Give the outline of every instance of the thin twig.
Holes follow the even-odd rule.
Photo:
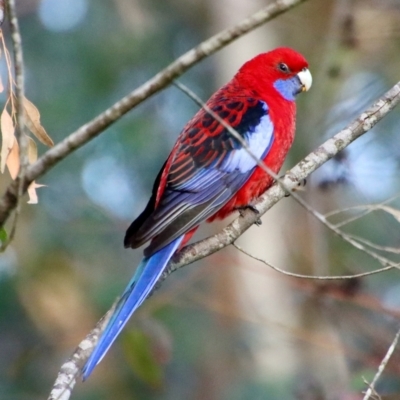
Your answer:
[[[208,56],[214,53],[231,42],[306,0],[276,0],[274,3],[255,13],[230,29],[223,31],[207,40],[177,59],[166,68],[144,84],[91,121],[77,130],[38,159],[36,163],[29,167],[23,184],[25,191],[31,182],[48,171],[54,165],[95,137],[126,113],[146,99],[164,88],[176,78],[181,75],[192,66]],[[69,400],[81,367],[90,354],[97,342],[97,338],[103,327],[105,318],[113,312],[109,310],[96,326],[80,344],[70,358],[61,368],[48,400]],[[15,184],[11,184],[0,201],[0,226],[4,225],[11,211],[15,206]]]
[[[235,243],[232,245],[238,250],[244,254],[257,261],[261,262],[269,267],[274,270],[284,275],[296,278],[312,280],[345,280],[365,277],[368,276],[388,271],[396,267],[400,267],[400,264],[396,264],[392,266],[389,266],[363,273],[356,274],[350,275],[322,276],[314,275],[307,275],[289,272],[282,269],[273,265],[265,260],[255,256],[250,253]]]
[[[376,207],[378,206],[387,204],[395,200],[400,198],[400,194],[398,192],[397,194],[379,203],[375,204],[363,204],[342,208],[333,210],[323,215],[327,218],[350,211],[360,210],[362,211],[366,211],[369,213],[375,210]]]
[[[376,123],[391,111],[400,101],[400,81],[383,96],[379,99],[368,109],[344,129],[320,146],[301,161],[283,176],[281,180],[285,186],[290,189],[294,188],[310,174],[363,134],[373,127]],[[254,205],[260,214],[256,216],[252,211],[245,212],[220,232],[215,235],[200,241],[192,245],[186,246],[174,259],[170,264],[168,274],[181,267],[205,257],[231,244],[253,224],[262,215],[281,199],[285,196],[286,192],[279,184],[274,184],[267,192],[262,195]]]
[[[314,209],[304,200],[299,196],[292,196],[311,214],[319,221],[330,230],[335,233],[335,234],[358,250],[363,252],[379,262],[384,266],[390,266],[393,268],[399,268],[398,263],[394,264],[391,260],[373,251],[362,244],[359,241],[355,240],[353,236],[341,230],[331,223],[320,213]]]
[[[13,239],[16,231],[17,223],[20,212],[20,200],[24,192],[24,188],[23,184],[28,164],[28,141],[25,130],[25,125],[23,101],[24,95],[24,71],[22,45],[22,41],[20,33],[18,20],[15,7],[15,0],[6,0],[6,5],[10,29],[14,58],[15,80],[16,110],[17,110],[16,117],[17,122],[16,127],[16,136],[19,146],[19,152],[20,164],[18,176],[16,183],[15,211],[14,218],[8,239],[5,243],[2,243],[1,250],[4,250]],[[12,80],[9,81],[10,87],[12,86]],[[12,91],[10,96],[13,97]]]
[[[198,62],[214,53],[233,41],[292,8],[307,0],[277,0],[271,4],[248,17],[233,27],[223,31],[203,42],[180,57],[145,83],[73,133],[45,153],[33,164],[27,168],[23,186],[24,192],[31,182],[41,176],[71,153],[97,136],[133,108],[154,94],[169,85],[172,81]],[[12,183],[8,188],[0,201],[0,226],[3,226],[16,204],[16,193],[19,183]]]
[[[346,219],[335,224],[336,227],[339,228],[357,220],[371,213],[372,212],[382,208],[382,206],[391,202],[399,198],[400,197],[399,193],[393,196],[378,204],[372,205],[373,204],[367,205],[359,205],[345,208],[331,211],[331,212],[324,214],[325,218],[327,218],[347,211],[358,210],[362,210],[358,215],[350,217]]]
[[[378,370],[373,379],[368,389],[365,393],[363,400],[368,400],[375,391],[375,386],[380,377],[389,361],[389,360],[393,353],[396,347],[400,337],[400,329],[399,329],[395,336],[394,340],[393,341],[388,349],[386,354],[379,366]]]
[[[351,234],[348,234],[348,236],[359,242],[364,244],[376,250],[379,250],[385,252],[396,254],[400,254],[400,248],[379,245],[359,236]]]
[[[391,111],[400,101],[400,81],[348,126],[316,149],[283,176],[281,181],[290,191],[294,188],[311,173],[351,143],[370,129],[381,119]],[[267,192],[262,195],[254,205],[260,214],[258,215],[250,211],[237,218],[219,233],[196,243],[187,246],[178,253],[169,264],[166,271],[160,279],[160,283],[170,274],[182,267],[207,256],[231,244],[242,234],[253,225],[255,221],[281,199],[285,196],[286,192],[279,183],[275,183]],[[74,353],[71,358],[76,365],[82,365],[97,343],[95,334],[93,339],[90,343],[92,347],[83,355]],[[64,382],[68,397],[63,397],[62,400],[68,399],[73,387],[76,375],[73,376],[74,382],[66,374],[59,378]],[[55,400],[54,396],[51,400]]]
[[[334,224],[330,223],[325,216],[320,213],[310,205],[300,196],[288,187],[283,180],[260,159],[253,153],[248,144],[238,132],[233,128],[217,114],[210,109],[197,95],[183,84],[178,82],[174,82],[175,87],[176,86],[194,101],[226,129],[235,139],[239,141],[242,146],[260,168],[274,179],[287,192],[304,208],[312,215],[329,229],[345,241],[357,249],[367,254],[378,261],[383,265],[392,268],[399,268],[399,264],[395,263],[366,247],[362,245],[359,241],[355,240],[353,236],[342,231]]]
[[[13,85],[15,86],[16,85],[12,72],[12,63],[10,54],[6,46],[4,35],[2,29],[1,30],[1,42],[4,53],[7,69],[8,80],[9,84],[9,88],[10,94],[9,99],[11,106],[11,117],[14,118],[15,107],[14,102],[15,104],[15,97],[13,93]]]
[[[244,138],[230,125],[224,120],[216,113],[203,101],[191,90],[185,85],[177,81],[174,81],[173,84],[183,92],[199,106],[204,109],[207,113],[227,130],[231,136],[237,140],[258,166],[262,169],[275,180],[280,181],[279,176],[272,171],[260,158],[255,155]]]
[[[335,227],[338,228],[338,229],[343,227],[364,217],[374,211],[371,207],[368,208],[361,212],[357,215],[350,217],[344,220],[334,224]]]

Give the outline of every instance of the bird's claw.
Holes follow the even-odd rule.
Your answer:
[[[244,216],[243,211],[247,210],[247,209],[251,210],[254,214],[259,215],[260,213],[252,204],[248,204],[248,205],[240,207],[237,208],[237,209],[242,217]],[[258,226],[262,225],[262,223],[261,218],[257,218],[255,222],[256,225]]]

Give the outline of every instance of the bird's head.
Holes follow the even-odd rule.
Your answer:
[[[304,57],[299,53],[290,48],[282,47],[257,56],[243,65],[238,74],[241,80],[247,80],[246,84],[250,83],[257,91],[269,91],[273,88],[285,99],[289,101],[295,100],[295,96],[301,92],[310,90],[312,82],[312,76],[308,68],[308,63]]]

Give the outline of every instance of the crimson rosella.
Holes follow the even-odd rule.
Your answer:
[[[208,112],[201,108],[184,128],[155,181],[151,197],[145,209],[129,227],[124,240],[125,247],[136,248],[150,241],[149,245],[144,251],[144,257],[120,299],[115,310],[98,343],[83,369],[83,379],[87,378],[106,353],[133,313],[143,302],[154,288],[172,256],[189,240],[201,222],[224,218],[236,210],[251,206],[251,202],[272,185],[274,179],[258,166],[255,160],[236,138]],[[238,132],[254,155],[263,161],[274,173],[278,172],[294,139],[296,106],[294,101],[297,94],[310,88],[312,81],[307,62],[302,55],[289,48],[279,48],[259,55],[244,64],[230,82],[221,88],[208,100],[207,105],[212,111]]]

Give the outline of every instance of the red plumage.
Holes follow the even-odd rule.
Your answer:
[[[294,138],[296,106],[295,102],[284,97],[274,85],[275,81],[282,80],[287,81],[308,67],[308,63],[303,56],[289,48],[279,48],[270,52],[261,54],[244,64],[230,82],[218,90],[207,102],[207,106],[234,128],[238,126],[250,108],[260,101],[265,103],[268,107],[268,114],[274,128],[274,139],[271,147],[262,160],[273,172],[277,173],[281,167]],[[153,207],[150,211],[157,210],[166,188],[178,182],[190,179],[197,171],[198,167],[194,166],[193,159],[199,160],[199,164],[203,169],[222,161],[233,148],[233,138],[226,134],[226,129],[202,108],[188,123],[180,135],[162,171],[156,190]],[[237,209],[247,205],[271,186],[274,180],[264,171],[260,167],[256,166],[247,180],[226,203],[212,214],[207,216],[207,221],[224,218]],[[137,247],[161,233],[141,236],[136,242],[138,226],[134,224],[134,230],[128,230],[125,242],[126,246]],[[180,247],[184,246],[199,225],[189,227],[185,238]],[[283,64],[288,67],[288,71],[282,71],[279,66]],[[217,139],[225,132],[224,140]],[[165,238],[161,243],[166,243]]]
[[[278,173],[294,140],[295,126],[296,104],[283,98],[273,86],[273,82],[285,75],[276,68],[279,63],[284,62],[289,66],[293,75],[308,67],[308,63],[303,56],[289,48],[279,48],[272,52],[259,55],[248,62],[240,69],[238,74],[233,78],[232,82],[235,86],[237,79],[239,88],[244,86],[246,92],[253,97],[268,103],[270,117],[274,126],[274,135],[275,139],[270,150],[264,158],[264,162],[274,173]],[[272,185],[274,179],[258,166],[249,179],[237,193],[224,207],[208,220],[223,219],[237,209],[250,204],[252,200],[258,197]]]
[[[106,328],[83,370],[83,378],[87,378],[106,353],[131,316],[152,291],[175,252],[189,240],[201,222],[223,218],[237,209],[248,205],[272,184],[273,178],[263,171],[243,147],[242,142],[231,135],[227,129],[202,108],[188,123],[179,136],[171,153],[158,175],[153,187],[152,195],[145,209],[127,230],[124,245],[135,248],[149,241],[150,245],[144,251],[144,257],[121,297]],[[207,103],[208,107],[234,129],[247,144],[253,154],[264,162],[274,173],[278,172],[293,141],[295,128],[295,95],[311,87],[311,76],[307,68],[307,63],[303,56],[288,48],[281,48],[258,56],[246,63],[229,83],[216,92]]]

